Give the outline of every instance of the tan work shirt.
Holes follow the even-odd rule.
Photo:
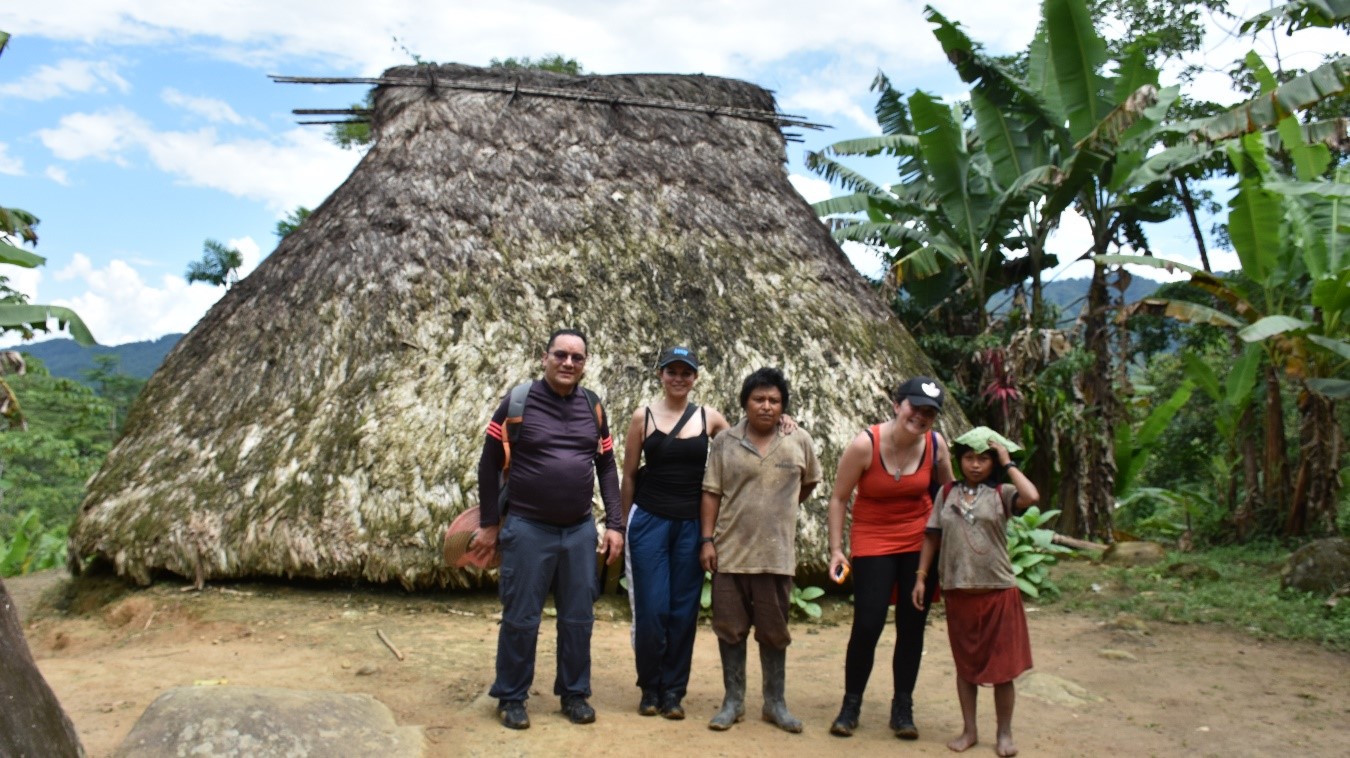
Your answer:
[[[728,573],[796,575],[795,548],[799,498],[803,487],[821,482],[822,474],[810,435],[800,428],[789,435],[778,434],[763,457],[746,435],[746,421],[742,421],[715,437],[711,444],[702,490],[722,497],[714,534],[718,571]]]

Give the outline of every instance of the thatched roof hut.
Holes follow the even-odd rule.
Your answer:
[[[888,390],[903,376],[932,371],[911,338],[846,258],[787,179],[783,137],[769,92],[739,80],[675,75],[572,76],[443,65],[390,69],[377,91],[373,125],[377,140],[351,176],[245,280],[233,287],[171,352],[130,413],[125,433],[91,483],[71,535],[72,554],[110,561],[119,573],[144,584],[160,571],[198,580],[252,576],[358,579],[417,587],[471,584],[479,577],[440,566],[439,533],[455,515],[476,502],[476,465],[487,417],[509,385],[539,375],[543,340],[555,326],[579,326],[591,336],[586,384],[600,392],[619,428],[633,408],[656,393],[654,356],[673,341],[697,347],[705,364],[698,397],[734,417],[740,379],[759,365],[780,365],[794,386],[794,413],[817,438],[827,472],[858,428],[889,413]],[[826,555],[826,482],[803,511],[799,545],[804,563],[819,568]],[[950,409],[947,428],[965,424],[958,409]],[[576,99],[537,93],[549,90],[577,93]],[[660,103],[695,103],[713,113]]]

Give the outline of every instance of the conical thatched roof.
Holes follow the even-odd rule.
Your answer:
[[[476,466],[487,418],[507,387],[540,374],[542,342],[554,327],[576,325],[591,336],[586,384],[602,394],[619,437],[630,411],[657,393],[653,358],[668,342],[691,344],[705,361],[698,398],[736,419],[739,382],[762,364],[783,367],[794,387],[793,412],[815,436],[829,476],[845,443],[864,425],[889,415],[888,391],[901,377],[932,371],[911,338],[847,260],[786,177],[783,135],[772,121],[659,107],[435,86],[380,86],[373,120],[378,140],[346,182],[251,275],[230,290],[169,355],[129,415],[125,434],[91,484],[71,536],[73,554],[111,560],[118,572],[145,583],[161,570],[199,580],[252,576],[360,579],[416,587],[470,583],[477,577],[440,567],[439,533],[455,514],[476,503]],[[773,112],[772,95],[748,83],[699,75],[569,76],[446,65],[391,69],[384,77],[544,88]],[[819,567],[826,554],[826,481],[803,511],[798,549],[805,565]],[[948,409],[947,428],[964,425],[959,409]]]

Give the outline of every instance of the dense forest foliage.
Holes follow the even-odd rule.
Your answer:
[[[1350,452],[1345,443],[1350,374],[1350,237],[1345,220],[1350,194],[1346,131],[1350,58],[1332,50],[1311,70],[1292,69],[1250,53],[1229,68],[1234,87],[1252,98],[1234,107],[1205,102],[1190,93],[1194,70],[1184,67],[1167,82],[1186,53],[1205,49],[1205,16],[1227,17],[1242,35],[1296,34],[1313,26],[1350,32],[1350,3],[1296,0],[1249,20],[1230,17],[1222,0],[1044,0],[1040,27],[1023,52],[993,57],[954,20],[928,6],[924,13],[939,44],[969,92],[948,102],[922,90],[901,92],[883,72],[873,82],[879,135],[844,140],[808,155],[808,167],[847,193],[815,205],[838,239],[869,245],[889,269],[881,285],[971,419],[1004,432],[1029,448],[1024,466],[1050,506],[1061,511],[1056,530],[1105,542],[1136,536],[1173,538],[1183,545],[1346,533]],[[1088,225],[1092,244],[1071,254],[1095,264],[1084,303],[1077,307],[1052,300],[1042,275],[1062,262],[1053,251],[1054,232],[1071,215]],[[1200,267],[1156,258],[1149,237],[1155,225],[1174,219],[1190,227]],[[1142,297],[1128,266],[1167,269],[1189,278]],[[1218,245],[1236,252],[1241,271],[1213,272],[1208,251]],[[1017,293],[1006,307],[998,293],[1010,287]]]

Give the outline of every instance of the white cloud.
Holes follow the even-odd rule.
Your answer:
[[[22,176],[25,174],[22,159],[18,157],[9,155],[7,143],[0,142],[0,174],[15,176]]]
[[[106,93],[110,87],[124,94],[130,90],[130,85],[118,72],[113,62],[66,59],[51,65],[41,66],[24,78],[0,85],[0,96],[34,100],[46,100],[81,93]]]
[[[123,153],[139,143],[145,142],[152,134],[149,124],[126,108],[115,108],[97,113],[78,113],[66,115],[60,119],[58,127],[38,130],[37,135],[44,145],[59,159],[70,161],[94,158],[126,165]]]
[[[239,125],[246,123],[245,119],[238,114],[229,104],[214,98],[193,96],[187,95],[173,88],[165,88],[161,94],[161,98],[168,104],[188,111],[202,117],[211,122],[217,123],[221,122]]]
[[[204,284],[189,284],[180,276],[164,274],[155,282],[147,282],[136,269],[124,261],[116,259],[99,268],[84,254],[75,254],[71,263],[52,276],[59,281],[77,281],[85,287],[83,294],[53,303],[72,308],[88,326],[100,343],[110,345],[156,338],[165,334],[188,331],[224,293],[225,289]]]
[[[14,266],[7,266],[1,273],[9,279],[8,286],[28,297],[30,302],[38,302],[39,288],[43,275],[42,270],[35,268],[30,269]]]
[[[830,198],[836,193],[833,187],[823,179],[796,174],[790,174],[788,178],[790,183],[808,203],[816,203]]]
[[[262,201],[275,211],[291,210],[297,205],[315,206],[348,175],[361,156],[329,143],[322,132],[296,128],[267,139],[223,139],[211,128],[194,131],[156,131],[147,121],[126,109],[118,108],[90,114],[80,113],[64,116],[56,128],[39,130],[40,140],[60,159],[71,161],[93,158],[127,166],[137,154],[144,153],[157,168],[175,177],[181,184],[217,189],[238,197]]]
[[[44,175],[51,180],[56,183],[63,186],[70,186],[69,177],[67,171],[59,166],[49,165],[44,171]]]

